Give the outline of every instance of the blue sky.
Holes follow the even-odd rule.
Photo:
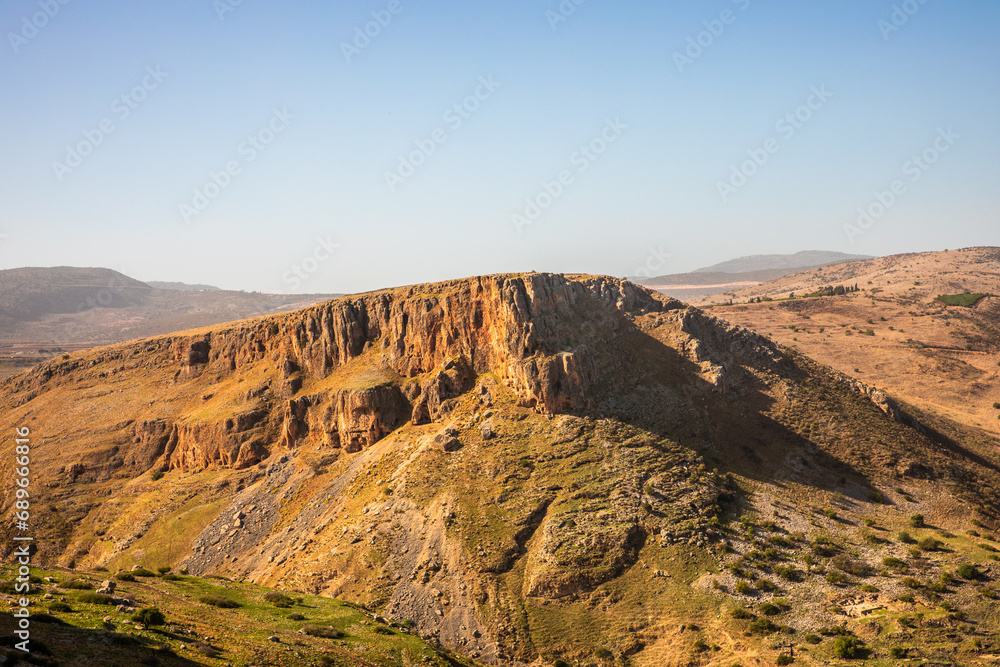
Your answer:
[[[876,255],[999,243],[997,217],[1000,194],[1000,6],[994,0],[839,0],[670,2],[405,0],[270,3],[256,0],[7,1],[0,10],[0,91],[0,268],[62,265],[107,266],[144,280],[180,280],[264,292],[344,292],[502,271],[582,271],[623,275],[674,273],[743,255],[821,249]]]

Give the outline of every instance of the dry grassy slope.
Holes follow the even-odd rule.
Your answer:
[[[937,295],[968,292],[1000,295],[1000,248],[971,248],[960,250],[894,256],[833,266],[776,280],[752,289],[706,298],[704,303],[719,303],[732,298],[736,305],[711,308],[714,315],[754,330],[867,383],[885,388],[903,400],[994,437],[1000,434],[1000,411],[993,406],[1000,398],[1000,296],[984,299],[973,307],[947,306],[936,300]],[[857,285],[862,291],[842,296],[747,304],[747,299],[768,296],[776,299],[814,292],[825,285]],[[870,329],[874,335],[857,335]]]
[[[184,565],[196,574],[218,573],[284,588],[339,596],[414,622],[421,634],[485,661],[587,659],[601,646],[626,655],[635,665],[774,663],[773,639],[744,636],[745,625],[718,613],[743,596],[728,573],[718,589],[704,583],[733,559],[751,557],[757,541],[725,523],[745,509],[772,517],[771,536],[802,530],[781,551],[789,559],[818,533],[832,535],[847,548],[857,542],[860,516],[875,515],[888,527],[903,521],[900,506],[875,507],[868,499],[873,489],[904,488],[936,524],[956,531],[966,527],[975,504],[987,526],[996,520],[998,477],[988,446],[947,422],[932,431],[912,422],[885,396],[749,332],[622,281],[601,277],[530,274],[476,278],[347,298],[294,313],[78,353],[5,382],[0,429],[29,424],[36,442],[31,463],[37,476],[34,523],[42,561],[68,566]],[[838,585],[809,580],[783,585],[803,606],[793,624],[803,631],[842,620],[827,601],[846,597]],[[814,511],[829,502],[840,505],[845,521],[815,518]],[[697,636],[719,645],[718,651],[700,658]],[[701,630],[678,634],[681,623],[695,623]]]

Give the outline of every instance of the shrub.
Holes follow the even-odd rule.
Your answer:
[[[742,594],[747,594],[751,593],[754,589],[745,581],[741,580],[736,582],[735,588],[736,592]]]
[[[804,636],[804,641],[809,644],[818,644],[822,642],[822,638],[816,634],[811,633]]]
[[[876,586],[869,584],[865,584],[859,587],[859,591],[870,593],[876,593],[880,590]]]
[[[732,610],[731,614],[733,618],[737,619],[746,620],[751,620],[757,618],[754,614],[745,608],[741,607],[737,607]]]
[[[189,573],[189,572],[188,568],[183,568],[179,571],[181,575],[187,576]]]
[[[156,607],[147,607],[139,610],[132,616],[132,620],[143,625],[147,629],[152,626],[157,626],[165,624],[165,618],[162,612]]]
[[[709,648],[708,644],[701,639],[697,639],[693,645],[694,650],[697,652],[703,652],[708,650]],[[602,650],[601,648],[597,650]],[[610,654],[610,651],[607,652]]]
[[[135,582],[136,580],[135,576],[130,573],[126,572],[120,572],[116,574],[115,573],[114,578],[120,581]]]
[[[56,601],[49,604],[48,609],[53,612],[72,613],[73,609],[65,602]]]
[[[237,608],[241,606],[238,602],[227,597],[215,595],[207,595],[199,597],[199,601],[205,604],[221,608]]]
[[[770,581],[762,578],[756,582],[756,588],[763,592],[772,592],[777,590],[777,586]]]
[[[792,564],[787,566],[778,566],[774,568],[775,573],[783,579],[790,581],[795,581],[797,578],[797,570]]]
[[[150,475],[152,481],[157,481],[162,478],[164,474],[162,470],[155,470],[151,473],[151,477]]]
[[[834,557],[831,562],[834,566],[844,572],[857,576],[866,576],[869,572],[869,568],[867,564],[863,562],[854,560],[843,553]]]
[[[918,528],[925,526],[924,516],[921,514],[915,514],[910,517],[909,524],[911,527]]]
[[[159,566],[161,567],[157,567],[157,571],[160,575],[164,575],[170,572],[172,568],[169,566]]]
[[[332,626],[306,625],[301,629],[304,633],[310,636],[332,639],[340,638],[344,636],[344,632]]]
[[[907,649],[899,646],[895,646],[890,648],[890,655],[892,658],[901,659],[907,657]]]
[[[306,618],[303,614],[299,613],[293,613],[286,617],[290,620],[297,621],[301,621],[306,620]]]
[[[95,587],[90,583],[76,578],[67,580],[61,584],[61,587],[66,589],[83,590],[91,590]]]
[[[752,633],[759,634],[769,634],[775,632],[778,628],[770,619],[761,617],[752,622],[749,629]]]
[[[113,604],[113,599],[111,596],[88,591],[79,595],[78,600],[81,602],[89,604],[108,605]]]
[[[836,656],[840,658],[849,659],[855,659],[863,657],[866,653],[860,640],[855,637],[849,636],[840,636],[834,642],[833,649]]]
[[[891,557],[887,557],[883,559],[883,565],[888,568],[900,572],[905,572],[908,568],[907,564],[899,558]]]
[[[913,544],[917,542],[909,533],[905,531],[899,532],[897,537],[900,542],[907,544]]]
[[[974,580],[980,578],[980,573],[976,566],[970,563],[963,563],[956,570],[957,574],[962,578],[968,580]]]
[[[784,653],[780,653],[776,659],[776,665],[782,666],[792,664],[795,660],[791,655]]]
[[[378,625],[373,628],[373,632],[377,634],[386,635],[393,635],[394,633],[392,629],[384,625]]]
[[[217,657],[220,653],[219,649],[203,641],[197,641],[192,644],[194,649],[204,656],[212,658]]]
[[[905,586],[915,589],[920,588],[921,585],[919,581],[914,578],[910,577],[906,577],[901,580],[901,583]]]
[[[913,604],[915,600],[914,596],[911,594],[905,594],[898,597],[898,601],[906,603]]]
[[[154,572],[144,568],[139,568],[131,571],[131,575],[135,577],[152,577],[156,576]]]
[[[766,603],[761,604],[759,608],[760,613],[766,616],[774,616],[779,614],[783,611],[779,606],[769,602],[764,602]]]
[[[918,546],[921,550],[926,551],[936,551],[942,546],[942,542],[932,537],[926,537],[918,542]]]
[[[162,579],[166,581],[179,581],[183,579],[182,577],[177,575],[168,573],[163,575]]]
[[[843,573],[835,571],[831,571],[826,574],[825,579],[827,583],[834,585],[839,585],[848,583],[848,579]]]
[[[273,591],[266,594],[265,593],[264,600],[280,608],[289,608],[294,605],[294,601],[291,597],[279,592]]]

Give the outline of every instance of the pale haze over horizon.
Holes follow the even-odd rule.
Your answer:
[[[65,0],[11,0],[0,7],[0,84],[5,92],[0,159],[0,269],[28,266],[104,266],[141,280],[201,283],[247,291],[334,293],[508,271],[592,272],[623,276],[674,274],[742,256],[815,250],[874,255],[1000,244],[1000,114],[1000,5],[986,0],[845,0],[839,3],[745,0],[671,3],[576,0],[494,3],[418,0],[265,3],[252,0],[196,0],[84,3]]]

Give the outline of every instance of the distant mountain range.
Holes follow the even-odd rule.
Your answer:
[[[658,276],[639,281],[643,285],[683,300],[688,300],[754,286],[789,275],[823,266],[873,258],[868,256],[828,251],[804,251],[792,254],[773,254],[748,256],[725,261],[714,265],[697,269],[691,272]]]
[[[146,284],[154,288],[181,291],[220,291],[220,288],[214,286],[201,284],[189,284],[181,282],[153,281],[146,281]]]
[[[14,344],[51,346],[56,345],[72,349],[116,342],[300,308],[340,296],[335,294],[277,295],[221,290],[212,286],[177,283],[144,283],[108,268],[63,267],[28,267],[0,271],[0,356],[4,347]]]

